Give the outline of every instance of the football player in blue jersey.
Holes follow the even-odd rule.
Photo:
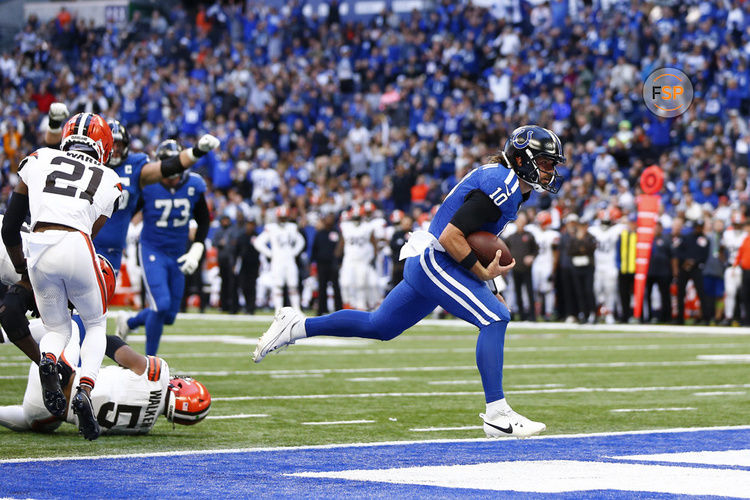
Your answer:
[[[200,175],[182,170],[158,183],[146,186],[142,188],[143,208],[143,226],[140,243],[140,255],[146,283],[149,306],[130,318],[121,314],[117,319],[117,334],[123,338],[132,330],[142,325],[146,327],[146,355],[156,355],[163,327],[174,323],[184,291],[186,274],[191,274],[197,270],[204,250],[204,241],[209,228],[209,212],[204,195],[206,184]],[[173,140],[165,140],[157,147],[156,156],[163,163],[171,163],[186,152]],[[198,224],[192,246],[186,251],[189,235],[189,223],[193,218]]]
[[[486,164],[471,171],[450,191],[437,212],[427,232],[414,232],[401,251],[401,257],[406,259],[404,280],[389,293],[375,312],[344,310],[325,316],[305,319],[302,313],[292,308],[281,308],[268,329],[259,340],[252,359],[258,363],[269,353],[302,338],[322,335],[390,340],[402,333],[440,305],[448,312],[473,324],[480,329],[476,349],[476,360],[485,393],[486,413],[480,414],[487,437],[527,437],[546,430],[545,424],[532,421],[512,410],[504,396],[502,385],[504,338],[510,315],[506,305],[497,298],[486,282],[508,271],[516,262],[504,267],[499,264],[500,250],[486,268],[479,262],[465,238],[470,234],[480,230],[500,234],[508,222],[515,220],[521,203],[527,199],[532,190],[557,193],[563,180],[556,170],[556,165],[565,162],[561,142],[554,132],[538,126],[531,125],[517,128],[506,142],[503,149]]]
[[[112,132],[114,141],[113,150],[108,164],[120,177],[123,190],[118,209],[100,230],[93,242],[97,251],[108,259],[118,274],[120,270],[123,250],[126,245],[126,237],[129,224],[136,211],[142,187],[158,182],[167,176],[175,174],[174,170],[181,167],[180,171],[190,168],[202,156],[219,146],[219,139],[209,134],[205,134],[200,138],[196,147],[186,150],[174,158],[170,171],[169,164],[166,173],[161,160],[150,162],[146,153],[129,152],[130,136],[126,128],[117,120],[111,119],[107,121]],[[48,128],[45,135],[45,142],[49,145],[59,144],[61,135],[61,126],[67,119],[69,113],[64,103],[55,102],[51,105],[48,115]],[[180,162],[174,162],[177,158]]]

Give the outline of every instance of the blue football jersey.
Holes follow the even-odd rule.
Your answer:
[[[142,191],[143,203],[143,228],[141,234],[141,244],[158,250],[170,256],[177,257],[185,253],[187,245],[189,232],[189,222],[193,217],[194,206],[206,190],[206,183],[200,175],[191,172],[186,179],[174,189],[167,188],[161,183],[145,186]]]
[[[518,210],[523,198],[520,188],[520,182],[514,171],[500,164],[494,163],[476,168],[463,177],[459,183],[451,190],[438,210],[429,228],[429,232],[438,239],[446,226],[451,221],[455,213],[473,191],[479,190],[488,196],[501,211],[501,217],[494,223],[486,223],[479,229],[498,235],[503,231],[507,223],[516,219]]]
[[[143,166],[148,162],[148,156],[143,153],[133,153],[128,155],[122,163],[113,170],[120,176],[121,185],[123,189],[119,204],[119,208],[103,226],[93,241],[96,248],[101,250],[110,249],[123,249],[126,244],[126,239],[129,223],[133,216],[141,193],[140,184],[140,177]]]

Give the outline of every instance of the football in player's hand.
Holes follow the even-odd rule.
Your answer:
[[[495,256],[497,250],[501,250],[502,254],[498,262],[502,266],[510,265],[513,259],[512,255],[506,243],[494,234],[484,231],[478,231],[468,235],[467,242],[476,255],[480,263],[485,267],[491,263]]]

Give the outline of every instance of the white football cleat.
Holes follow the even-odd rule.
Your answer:
[[[267,331],[259,338],[257,346],[252,356],[254,363],[259,363],[267,354],[280,348],[295,343],[295,341],[305,337],[304,330],[304,326],[305,316],[299,311],[291,307],[284,307],[279,310]],[[299,322],[303,322],[303,328],[299,329],[300,333],[295,336],[293,333],[293,329]]]
[[[479,415],[483,422],[483,428],[487,437],[491,438],[510,437],[514,437],[523,438],[535,435],[547,429],[544,423],[533,421],[521,415],[508,407],[506,410],[494,413],[492,417],[482,414]]]
[[[134,314],[123,311],[119,311],[115,319],[116,328],[115,333],[117,336],[123,340],[126,340],[129,334],[133,332],[133,329],[129,328],[127,322]]]

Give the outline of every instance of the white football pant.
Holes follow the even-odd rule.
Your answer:
[[[86,330],[86,335],[80,349],[81,364],[80,375],[95,381],[106,349],[106,314],[107,302],[105,285],[91,239],[82,232],[48,230],[44,232],[34,232],[29,235],[26,250],[29,268],[29,275],[40,316],[47,332],[40,342],[40,352],[51,353],[58,359],[72,336],[71,317],[68,302],[72,303],[80,316]]]

